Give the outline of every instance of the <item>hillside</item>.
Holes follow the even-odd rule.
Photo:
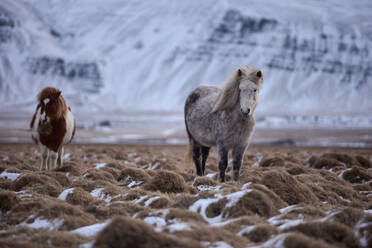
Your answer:
[[[0,112],[16,109],[31,113],[36,94],[44,85],[52,85],[61,88],[72,108],[80,113],[120,113],[163,112],[176,112],[181,118],[184,100],[189,92],[199,84],[210,84],[221,85],[238,65],[247,64],[262,68],[266,77],[257,114],[262,124],[267,126],[276,125],[279,119],[280,125],[291,125],[367,127],[372,123],[372,102],[369,97],[372,90],[372,30],[370,14],[372,10],[372,2],[365,0],[356,3],[348,1],[309,1],[300,5],[295,1],[289,0],[282,3],[273,0],[255,1],[230,0],[222,1],[194,1],[176,2],[165,0],[152,2],[136,1],[92,1],[2,0],[0,6]]]

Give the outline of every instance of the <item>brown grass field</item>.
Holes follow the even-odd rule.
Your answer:
[[[186,146],[136,145],[66,145],[64,167],[51,171],[39,171],[40,161],[37,146],[32,144],[5,144],[0,144],[0,247],[288,247],[372,247],[372,149],[256,146],[250,147],[246,152],[239,182],[234,182],[218,183],[216,176],[218,170],[216,153],[212,150],[206,166],[206,177],[195,177],[194,168],[188,168],[184,160]]]

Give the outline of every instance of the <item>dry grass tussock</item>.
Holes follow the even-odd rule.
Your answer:
[[[304,247],[372,247],[372,203],[371,198],[372,192],[371,149],[266,147],[251,147],[246,152],[239,182],[233,182],[227,176],[227,182],[219,183],[217,179],[218,170],[217,157],[213,148],[206,166],[206,176],[198,177],[188,168],[183,159],[186,148],[182,146],[86,145],[66,145],[64,167],[51,171],[39,171],[39,155],[36,146],[29,144],[0,144],[0,247],[78,247],[82,245],[98,247],[246,247],[254,246],[269,247],[280,245],[287,248]],[[230,163],[227,173],[232,173]]]
[[[301,233],[309,237],[323,240],[328,243],[334,245],[338,247],[343,247],[356,248],[361,246],[358,240],[354,237],[353,232],[351,229],[344,225],[336,222],[311,222],[300,224],[294,227],[291,227],[283,231],[296,231]]]
[[[127,217],[118,217],[113,220],[98,236],[94,244],[94,247],[129,247],[127,248],[136,247],[153,248],[160,247],[158,248],[169,247],[203,247],[197,242],[192,240],[188,240],[184,238],[177,238],[169,236],[165,234],[155,232],[153,228],[148,224],[140,220]]]
[[[315,204],[318,202],[318,198],[316,196],[311,190],[311,189],[304,184],[299,181],[293,176],[289,174],[283,170],[276,169],[276,170],[267,171],[264,175],[262,179],[261,183],[274,192],[283,200],[289,204],[308,203]]]
[[[184,180],[183,177],[178,174],[174,172],[162,170],[159,170],[144,187],[145,189],[154,191],[158,191],[168,193],[179,193],[184,192],[187,188]]]

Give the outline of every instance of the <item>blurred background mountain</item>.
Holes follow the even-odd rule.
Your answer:
[[[150,1],[92,0],[1,0],[0,5],[0,129],[0,139],[11,141],[25,141],[26,134],[13,129],[25,131],[36,104],[36,95],[44,86],[49,85],[60,88],[76,116],[81,132],[76,141],[111,142],[137,141],[144,139],[156,142],[165,137],[168,143],[185,142],[183,122],[183,104],[188,93],[199,84],[222,85],[237,66],[246,64],[263,69],[265,80],[256,114],[258,132],[255,143],[267,143],[364,146],[372,144],[372,18],[372,2],[368,0],[351,1],[345,0],[310,0],[305,2],[265,0],[260,1],[236,0],[173,1],[169,0]],[[300,138],[293,134],[301,132]]]

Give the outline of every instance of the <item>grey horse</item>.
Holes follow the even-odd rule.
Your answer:
[[[255,109],[258,103],[259,92],[263,81],[263,74],[261,70],[247,66],[241,66],[235,71],[221,89],[214,86],[200,86],[193,90],[187,97],[184,108],[185,125],[189,140],[188,157],[189,161],[193,160],[198,177],[204,175],[206,162],[211,147],[215,145],[218,156],[219,178],[221,182],[225,182],[225,173],[228,163],[228,152],[232,149],[233,163],[233,180],[237,181],[239,178],[239,173],[244,153],[248,146],[253,133],[255,123],[254,116]]]

